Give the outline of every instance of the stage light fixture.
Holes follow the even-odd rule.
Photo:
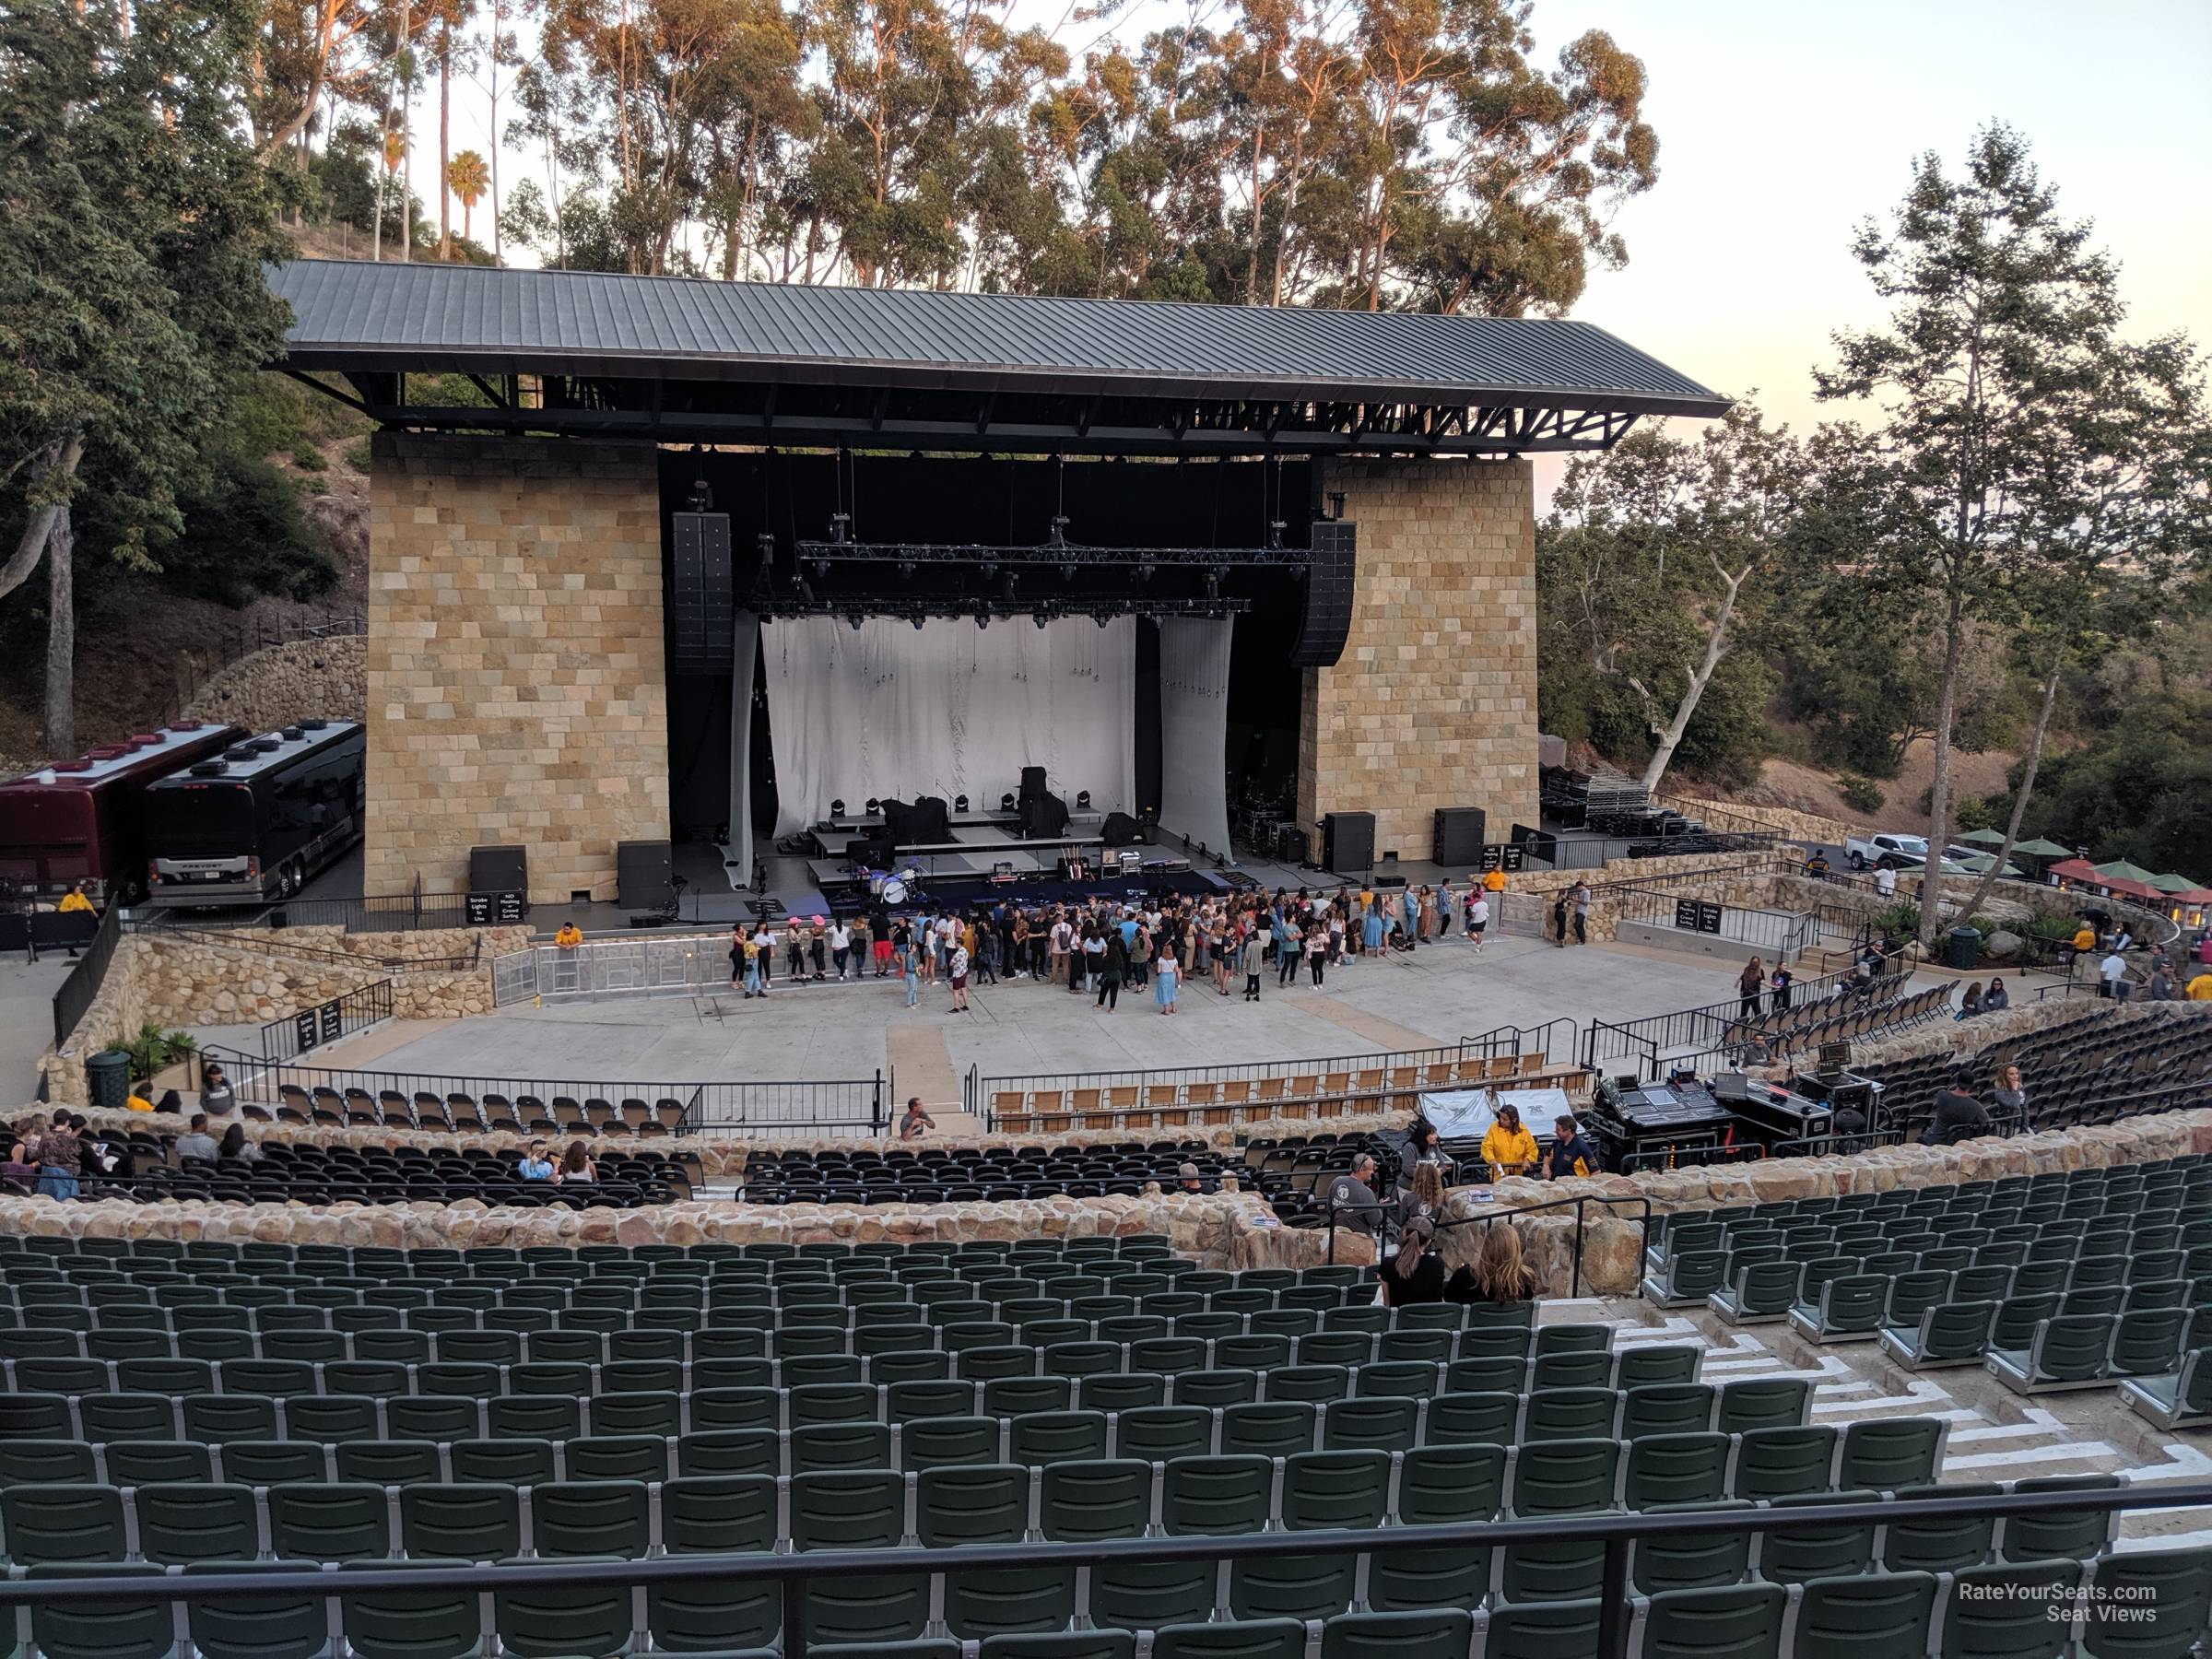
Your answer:
[[[1106,629],[1111,618],[1107,613],[1101,611],[1094,614],[1094,621],[1100,629]]]
[[[863,617],[858,611],[847,613],[847,620],[852,629],[857,631],[861,629],[863,625]]]
[[[970,811],[970,798],[964,794],[959,794],[955,797],[953,806],[955,812],[964,815]]]
[[[832,818],[841,818],[845,815],[846,804],[841,798],[833,798],[830,805],[830,815]]]
[[[880,814],[881,803],[877,798],[871,797],[865,804],[865,810],[867,815],[873,817]]]
[[[1040,608],[1032,613],[1032,619],[1035,626],[1041,632],[1047,627],[1048,618],[1043,609]]]
[[[999,808],[1002,813],[1009,813],[1016,810],[1018,804],[1017,797],[1012,792],[1002,794],[999,802]]]
[[[1076,809],[1079,811],[1089,811],[1092,804],[1092,797],[1088,791],[1078,792],[1076,800]]]
[[[979,629],[988,629],[990,618],[988,612],[979,611],[974,618]]]
[[[918,631],[923,631],[926,618],[924,614],[917,613],[911,618],[913,628]]]
[[[898,566],[900,575],[905,579],[911,579],[915,572],[916,566],[913,560],[900,560]]]

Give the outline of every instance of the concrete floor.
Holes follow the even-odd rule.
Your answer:
[[[0,959],[0,1106],[10,1109],[33,1101],[39,1078],[38,1061],[52,1045],[53,1030],[52,1000],[76,964],[65,950],[44,953],[34,965],[21,953],[12,953]]]
[[[1457,935],[1412,954],[1331,970],[1325,988],[1277,989],[1269,972],[1257,1006],[1186,984],[1174,1018],[1159,1017],[1150,989],[1124,996],[1117,1012],[1098,1010],[1090,998],[1023,980],[971,990],[970,1013],[952,1015],[946,986],[924,987],[921,1007],[909,1013],[897,981],[777,986],[770,996],[749,1003],[735,992],[694,1000],[618,1000],[513,1009],[442,1027],[395,1045],[381,1042],[375,1068],[481,1077],[648,1078],[664,1081],[865,1077],[879,1068],[909,1077],[934,1105],[958,1099],[957,1077],[974,1066],[986,1076],[1324,1058],[1450,1043],[1507,1025],[1533,1027],[1557,1018],[1625,1019],[1711,1003],[1733,994],[1734,971],[1667,952],[1601,946],[1564,949],[1526,938],[1493,936],[1479,956]],[[325,1052],[325,1065],[359,1064],[342,1044]],[[1565,1031],[1554,1052],[1569,1053]],[[925,1089],[917,1066],[935,1080]]]

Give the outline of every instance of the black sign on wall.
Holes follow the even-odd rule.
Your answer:
[[[344,1018],[341,1002],[335,999],[323,1006],[320,1011],[321,1022],[321,1040],[325,1042],[336,1041],[343,1033]]]
[[[1698,905],[1697,927],[1700,932],[1717,935],[1721,932],[1724,908],[1719,902],[1700,901]]]
[[[1720,903],[1685,898],[1677,900],[1674,925],[1678,930],[1717,935],[1721,932],[1724,908]]]
[[[295,1017],[295,1036],[298,1052],[304,1052],[316,1046],[320,1041],[320,1029],[317,1010],[311,1008],[300,1011]]]
[[[1694,899],[1677,899],[1675,910],[1674,924],[1677,929],[1694,932],[1698,930],[1698,903]]]
[[[465,919],[468,925],[514,924],[523,922],[526,913],[526,904],[524,893],[518,889],[488,893],[472,892],[465,897]]]

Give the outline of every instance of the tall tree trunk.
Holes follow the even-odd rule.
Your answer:
[[[412,72],[410,40],[410,10],[408,0],[401,0],[399,38],[403,66],[401,77],[399,112],[401,124],[402,153],[399,185],[403,263],[410,262],[412,257],[411,142],[411,92]]]
[[[1741,585],[1754,568],[1749,565],[1733,575],[1715,564],[1726,588],[1722,604],[1712,628],[1700,664],[1692,669],[1689,683],[1642,774],[1641,788],[1648,794],[1656,790],[1719,664],[1727,651],[1726,636]]]
[[[2025,770],[2011,809],[2003,842],[1988,872],[1984,874],[1967,903],[1966,914],[1977,914],[1988,900],[2018,838],[2026,808],[2033,790],[2062,673],[2064,657],[2063,650],[2055,655],[2043,682],[2041,699],[2026,757]]]
[[[500,53],[503,0],[492,0],[490,8],[491,29],[489,68],[489,182],[495,265],[503,264],[503,252],[500,220],[500,201],[499,159],[500,146],[499,124],[500,90],[499,86]]]
[[[74,724],[74,653],[73,528],[69,505],[65,501],[57,509],[48,539],[48,633],[45,691],[45,726],[50,751],[58,759],[75,754],[76,747]]]
[[[450,208],[451,192],[448,182],[448,170],[450,163],[450,100],[452,28],[449,19],[441,28],[440,49],[439,171],[438,174],[440,234],[439,257],[441,261],[451,260]]]
[[[1920,891],[1921,912],[1918,937],[1924,954],[1932,952],[1940,917],[1944,851],[1948,842],[1951,814],[1949,766],[1957,712],[1958,679],[1963,647],[1963,597],[1956,575],[1950,584],[1945,627],[1945,645],[1938,713],[1934,739],[1928,855]]]
[[[0,597],[4,597],[29,579],[50,542],[55,524],[63,510],[63,500],[31,510],[16,549],[0,570]],[[74,432],[46,448],[34,462],[28,482],[34,494],[42,482],[53,479],[58,471],[63,487],[71,485],[84,449],[81,433]]]

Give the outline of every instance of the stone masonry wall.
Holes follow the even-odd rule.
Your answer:
[[[1318,841],[1320,819],[1332,811],[1373,811],[1377,816],[1375,853],[1395,849],[1407,860],[1430,857],[1435,807],[1471,806],[1486,810],[1488,839],[1502,841],[1512,824],[1538,822],[1533,477],[1528,463],[1425,462],[1331,463],[1323,488],[1346,492],[1345,515],[1358,525],[1358,573],[1349,638],[1338,665],[1302,673],[1298,817]]]
[[[458,1018],[491,1012],[489,966],[494,955],[526,947],[532,932],[525,926],[351,935],[334,926],[128,935],[120,941],[98,994],[73,1032],[67,1047],[41,1060],[50,1100],[78,1106],[89,1100],[84,1059],[135,1034],[148,1022],[164,1027],[241,1024],[279,1018],[384,979],[394,982],[394,1015],[405,1018]]]
[[[615,897],[617,841],[668,836],[668,782],[658,477],[653,448],[536,441],[378,435],[372,476],[368,675],[369,769],[365,886],[371,897],[407,891],[419,875],[426,891],[463,891],[472,845],[517,844],[528,850],[531,899],[560,903],[581,889],[602,900]]]
[[[356,635],[319,640],[292,641],[253,653],[214,676],[197,693],[185,712],[189,717],[233,723],[253,733],[268,732],[304,719],[365,719],[368,640]]]

